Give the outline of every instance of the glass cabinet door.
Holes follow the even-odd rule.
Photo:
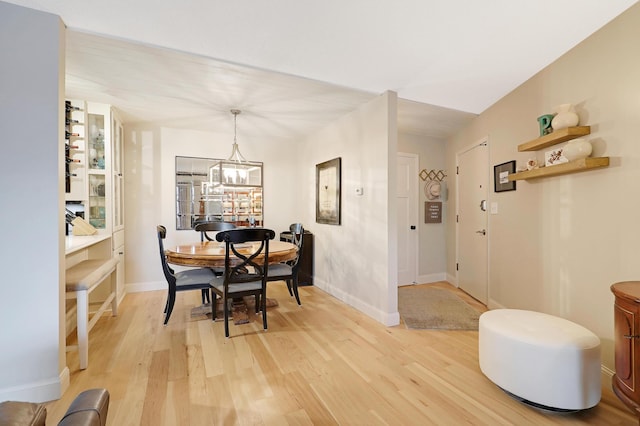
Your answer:
[[[97,229],[106,229],[106,183],[104,174],[89,174],[89,223]]]
[[[105,116],[97,114],[88,114],[88,130],[89,134],[88,143],[88,166],[89,170],[105,170]]]

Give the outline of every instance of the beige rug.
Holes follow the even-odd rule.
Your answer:
[[[454,294],[446,290],[436,288],[407,286],[399,288],[398,297],[398,310],[408,329],[470,330],[478,330],[479,313]]]

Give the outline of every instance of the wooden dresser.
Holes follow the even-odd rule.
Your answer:
[[[640,385],[639,381],[640,361],[640,281],[627,281],[613,284],[611,290],[615,296],[614,314],[615,362],[615,371],[612,384],[613,390],[620,400],[625,404],[640,418]]]

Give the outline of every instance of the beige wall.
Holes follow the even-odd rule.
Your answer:
[[[128,292],[158,289],[166,289],[166,282],[161,272],[155,226],[161,223],[168,228],[166,246],[193,241],[196,231],[186,230],[176,231],[175,208],[175,156],[187,156],[217,158],[226,158],[230,155],[233,138],[233,134],[219,134],[191,130],[166,128],[144,124],[125,125],[125,211],[126,287]],[[297,194],[293,189],[295,178],[296,151],[294,142],[238,140],[240,150],[246,158],[264,162],[264,226],[275,230],[276,234],[289,228],[289,223],[299,222]]]
[[[576,105],[582,124],[591,125],[592,133],[588,138],[593,144],[593,156],[610,156],[611,166],[605,169],[532,181],[519,181],[515,192],[496,193],[490,191],[490,202],[498,202],[499,214],[489,216],[489,298],[492,305],[541,311],[570,319],[590,329],[602,339],[604,365],[613,370],[613,297],[608,287],[617,281],[640,279],[639,247],[640,223],[636,215],[640,208],[640,146],[637,133],[640,120],[640,55],[636,54],[640,31],[640,5],[636,5],[483,113],[466,129],[451,139],[447,149],[447,169],[455,171],[455,154],[460,148],[489,135],[491,177],[493,165],[516,159],[519,166],[537,153],[518,153],[517,145],[538,137],[537,116],[551,112],[555,105],[570,102]],[[455,276],[455,198],[452,194],[447,225],[447,272]],[[539,160],[543,159],[544,150],[537,154]]]
[[[397,255],[395,231],[395,203],[389,204],[389,197],[395,197],[395,157],[397,141],[396,109],[397,99],[394,93],[386,93],[301,142],[239,141],[240,148],[246,158],[264,161],[264,196],[265,226],[280,232],[288,228],[290,223],[300,222],[314,234],[314,284],[385,324],[398,324],[396,281],[397,271]],[[168,227],[167,246],[193,240],[193,231],[175,231],[175,189],[174,160],[176,155],[227,158],[230,152],[232,136],[152,126],[131,124],[125,126],[125,198],[126,282],[127,292],[167,288],[159,264],[155,225],[164,224]],[[342,157],[342,226],[315,223],[315,165],[336,157]],[[355,196],[355,186],[364,186],[364,196]]]
[[[395,195],[397,132],[397,95],[389,91],[303,140],[298,172],[304,221],[315,235],[314,285],[322,289],[385,324],[394,325],[400,323],[397,308],[397,241]],[[342,157],[342,221],[340,226],[315,223],[315,165],[337,157]],[[357,186],[363,187],[365,193],[361,196],[354,194]],[[395,201],[389,202],[390,197]]]
[[[419,182],[419,195],[418,230],[419,234],[418,283],[425,283],[446,280],[446,238],[445,231],[446,213],[449,203],[447,199],[442,198],[434,201],[441,201],[443,206],[443,222],[439,224],[431,223],[427,225],[424,221],[424,204],[427,200],[424,191],[425,182],[416,177]],[[400,133],[398,139],[398,152],[412,153],[419,155],[419,170],[443,170],[447,167],[445,161],[446,145],[444,140],[404,133]],[[456,175],[445,178],[443,189],[451,179]]]

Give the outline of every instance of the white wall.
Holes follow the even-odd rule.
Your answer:
[[[1,288],[3,307],[0,311],[0,367],[0,402],[8,399],[39,401],[53,400],[60,396],[65,367],[64,336],[59,324],[64,323],[64,297],[63,293],[64,259],[63,197],[64,189],[63,173],[64,67],[64,26],[57,16],[0,2],[0,107],[0,122],[3,165],[0,169],[0,193],[2,197],[0,219],[4,243],[0,251]]]
[[[397,252],[395,230],[395,202],[389,207],[389,197],[395,198],[395,170],[395,157],[397,141],[396,108],[397,100],[395,94],[387,93],[302,142],[238,140],[240,149],[246,158],[264,162],[264,206],[265,226],[278,232],[288,229],[290,223],[300,222],[314,234],[315,257],[314,284],[382,322],[390,325],[399,323],[396,287],[388,287],[397,277]],[[217,134],[179,129],[161,128],[146,124],[125,124],[125,198],[126,280],[127,292],[167,288],[159,265],[157,240],[155,230],[157,223],[168,227],[167,246],[196,239],[195,231],[175,231],[175,155],[226,158],[230,154],[233,135]],[[342,156],[342,226],[315,224],[315,164]],[[355,196],[355,186],[364,186],[364,196]]]
[[[591,125],[592,132],[588,139],[593,142],[593,156],[610,156],[611,166],[604,169],[531,181],[518,181],[516,192],[491,193],[489,201],[499,203],[499,215],[489,215],[489,245],[490,251],[489,298],[492,305],[541,311],[569,319],[590,329],[601,338],[605,366],[614,369],[613,354],[614,347],[613,298],[609,288],[614,282],[640,279],[639,247],[640,223],[637,217],[640,210],[640,146],[638,142],[638,124],[640,120],[640,56],[635,54],[640,36],[640,4],[633,7],[484,112],[465,130],[452,139],[447,148],[448,171],[455,170],[455,151],[489,134],[490,166],[514,159],[520,164],[535,156],[542,160],[543,153],[518,153],[517,145],[538,137],[537,116],[551,112],[555,105],[570,102],[576,104],[582,124]],[[448,272],[455,275],[455,193],[450,196],[447,231],[448,245]]]
[[[304,208],[303,216],[305,225],[314,233],[315,254],[314,285],[322,289],[385,324],[392,325],[399,323],[396,286],[389,286],[397,280],[397,245],[395,209],[395,185],[397,138],[397,126],[396,121],[397,99],[395,93],[388,92],[304,140],[299,156],[299,170],[301,204]],[[315,165],[341,156],[342,162],[342,218],[340,226],[315,223]],[[364,187],[364,195],[357,196],[354,189],[359,186]]]
[[[415,176],[419,183],[419,209],[418,220],[419,242],[419,260],[418,283],[426,283],[446,280],[446,229],[445,225],[448,206],[448,200],[444,197],[436,201],[442,202],[443,212],[442,216],[443,222],[439,224],[425,223],[425,214],[424,205],[427,200],[424,189],[426,182]],[[398,140],[398,152],[405,152],[419,155],[419,170],[444,170],[446,166],[446,141],[418,135],[400,133]],[[455,174],[444,179],[441,187],[446,188],[448,182],[455,178]]]
[[[125,129],[125,214],[126,284],[127,291],[138,291],[167,288],[160,266],[156,229],[157,224],[161,224],[167,227],[166,247],[199,239],[199,235],[191,230],[176,231],[175,208],[175,156],[186,156],[216,158],[228,158],[231,153],[233,134],[219,134],[181,129],[163,128],[146,124],[127,124]],[[295,190],[296,168],[295,144],[281,141],[245,140],[237,139],[240,150],[247,159],[264,162],[264,226],[275,230],[277,235],[284,230],[288,230],[290,223],[300,221],[298,195]]]

